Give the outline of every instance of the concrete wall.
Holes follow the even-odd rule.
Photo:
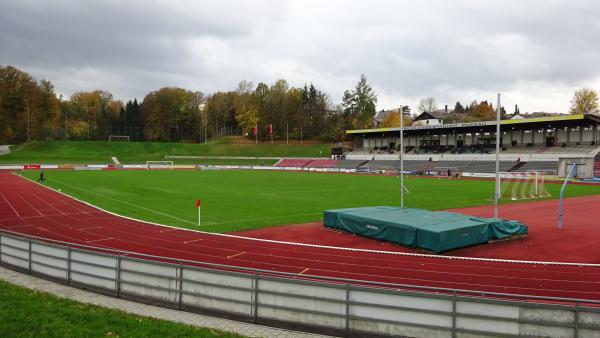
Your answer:
[[[593,307],[586,307],[584,302],[563,300],[557,305],[550,304],[550,300],[540,299],[539,303],[498,300],[509,296],[489,298],[458,296],[456,291],[440,290],[430,293],[404,291],[352,285],[349,281],[336,280],[329,283],[260,275],[252,271],[248,273],[224,271],[131,258],[126,256],[75,249],[62,245],[44,243],[0,232],[0,265],[86,287],[105,290],[117,296],[133,297],[142,301],[163,303],[182,308],[196,308],[253,319],[257,322],[274,321],[330,330],[339,334],[352,333],[356,335],[370,334],[415,337],[481,337],[485,336],[520,337],[600,337],[600,301]]]
[[[561,177],[566,177],[573,163],[577,165],[577,172],[575,177],[580,178],[593,178],[593,172],[594,158],[580,158],[563,158],[559,159],[558,176]]]

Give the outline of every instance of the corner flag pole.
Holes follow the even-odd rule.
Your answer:
[[[496,156],[495,171],[496,175],[495,180],[494,205],[494,218],[499,218],[499,209],[500,187],[500,181],[499,164],[500,142],[500,111],[501,113],[500,104],[500,98],[501,96],[499,92],[497,95],[496,120]]]
[[[198,199],[196,203],[196,207],[198,210],[198,226],[201,226],[201,199]]]

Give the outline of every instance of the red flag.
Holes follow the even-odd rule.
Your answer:
[[[272,122],[269,127],[269,135],[272,135],[273,129]]]
[[[201,200],[199,198],[196,203],[196,208],[200,207],[201,204]]]
[[[256,124],[255,127],[253,129],[253,135],[257,135],[258,130],[258,126]]]

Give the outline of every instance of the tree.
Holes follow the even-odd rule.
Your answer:
[[[249,134],[248,131],[258,124],[258,111],[256,97],[253,92],[253,83],[245,80],[242,80],[238,85],[234,99],[235,119],[238,125],[241,126],[242,134]]]
[[[38,82],[28,74],[12,66],[0,67],[0,143],[17,143],[30,140],[51,138],[57,134],[60,127],[58,123],[60,112],[60,102],[55,93],[51,81],[42,80]]]
[[[454,112],[456,114],[463,114],[465,113],[465,109],[462,104],[458,101],[457,101],[455,105]]]
[[[365,75],[361,75],[360,79],[354,90],[347,90],[344,92],[342,105],[347,127],[347,129],[356,129],[373,127],[373,117],[375,116],[376,110],[377,97],[368,83]]]
[[[419,104],[417,110],[418,108],[418,112],[422,113],[423,112],[430,112],[438,109],[436,100],[432,97],[427,97],[423,99],[422,99]]]
[[[400,125],[400,115],[399,111],[394,111],[392,112],[391,112],[385,116],[382,122],[382,127],[399,127]],[[403,125],[404,127],[412,125],[413,120],[412,119],[412,118],[405,113],[404,116]]]
[[[195,140],[199,139],[198,119],[200,118],[199,105],[198,99],[201,93],[194,92],[180,88],[174,87],[165,87],[146,95],[141,105],[141,111],[144,117],[146,139],[151,140],[169,141],[174,142]]]
[[[496,113],[493,108],[492,104],[482,100],[479,104],[477,101],[473,101],[466,110],[467,111],[465,115],[464,122],[485,121],[490,121],[496,119]]]
[[[600,111],[599,101],[597,92],[591,89],[587,88],[583,88],[575,92],[573,97],[571,101],[570,114],[598,114]]]
[[[89,92],[78,92],[72,95],[69,101],[69,107],[68,112],[69,120],[74,121],[85,121],[88,128],[86,138],[91,139],[105,139],[110,132],[110,128],[114,125],[118,125],[120,112],[123,105],[121,101],[117,101],[113,104],[113,95],[109,92],[102,90],[96,90]],[[83,136],[83,133],[69,130],[68,134],[72,136],[76,135]]]

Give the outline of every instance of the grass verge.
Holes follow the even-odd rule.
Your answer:
[[[129,314],[118,310],[108,309],[93,305],[84,304],[45,293],[27,289],[0,280],[0,333],[0,337],[168,337],[242,337],[242,336],[213,329],[201,328],[183,324]]]
[[[305,145],[295,144],[279,144],[261,143],[257,145],[253,143],[240,142],[238,138],[229,137],[212,141],[206,144],[163,143],[155,142],[114,142],[92,141],[57,141],[33,142],[8,154],[0,156],[0,163],[97,163],[112,163],[111,157],[115,156],[123,163],[143,163],[150,160],[166,160],[165,156],[203,156],[216,157],[212,159],[173,159],[177,163],[203,163],[214,164],[218,163],[241,164],[231,160],[217,159],[224,156],[233,157],[327,157],[330,153],[330,144],[309,144]],[[261,160],[246,160],[245,164],[260,164]]]

